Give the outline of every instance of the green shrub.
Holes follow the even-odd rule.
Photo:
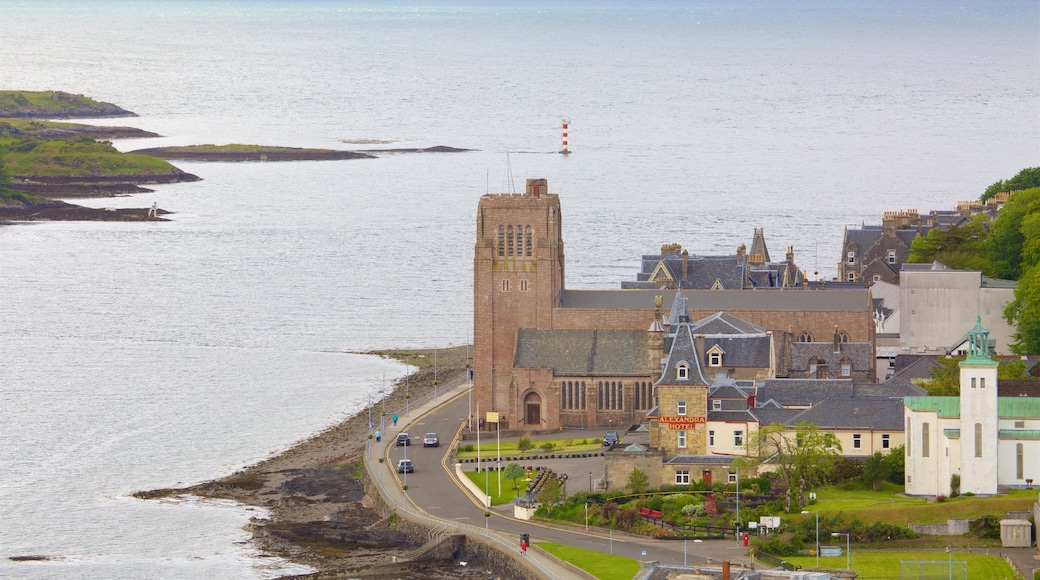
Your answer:
[[[532,449],[533,445],[529,436],[525,435],[518,441],[518,449],[523,452],[527,451]]]

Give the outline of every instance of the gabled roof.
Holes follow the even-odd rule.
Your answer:
[[[765,335],[766,330],[762,327],[736,317],[730,314],[720,311],[713,315],[701,319],[695,322],[691,323],[692,330],[694,334],[712,335],[733,335],[738,334],[742,335],[755,334]]]
[[[598,330],[552,330],[518,329],[514,366],[520,368],[552,368],[555,376],[647,376],[648,347],[646,331]]]
[[[661,385],[706,386],[710,384],[701,367],[700,358],[696,351],[694,338],[689,324],[684,323],[675,327],[676,332],[671,342],[671,346],[666,361],[664,371],[656,384]],[[677,368],[681,365],[686,365],[688,369],[688,379],[678,379]]]

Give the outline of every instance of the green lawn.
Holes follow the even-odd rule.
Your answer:
[[[635,560],[618,556],[551,542],[537,542],[539,547],[559,558],[576,566],[602,580],[631,580],[640,569],[641,563]]]
[[[852,568],[862,580],[900,578],[900,561],[935,561],[946,562],[949,556],[942,551],[922,552],[858,552],[853,545],[852,556]],[[1013,580],[1014,574],[1011,567],[1000,557],[964,553],[954,551],[953,562],[967,561],[968,573],[968,580]],[[844,554],[840,557],[820,557],[820,568],[833,569],[845,569],[847,560]],[[783,558],[788,562],[810,569],[816,567],[816,558],[812,556],[794,556]]]
[[[888,484],[880,490],[848,490],[832,486],[817,490],[817,503],[804,508],[809,511],[819,510],[821,518],[836,515],[840,512],[846,522],[858,519],[864,522],[879,522],[903,525],[911,523],[940,523],[953,518],[969,518],[990,514],[1003,514],[1009,511],[1029,511],[1036,498],[1036,490],[1012,490],[1005,496],[983,498],[962,496],[939,503],[927,503],[925,498],[912,498],[895,496],[903,487]]]
[[[498,493],[499,489],[499,472],[480,472],[464,471],[464,474],[480,488],[484,492],[491,496],[491,501],[492,505],[497,505],[511,503],[514,499],[515,493],[518,488],[514,487],[513,481],[503,477],[501,480],[501,494]],[[526,489],[528,480],[521,479],[516,481],[519,487],[519,493],[523,493]],[[485,486],[485,481],[489,483],[490,494]]]
[[[602,439],[594,437],[580,439],[576,438],[549,440],[536,440],[532,441],[534,448],[525,452],[518,451],[518,441],[501,442],[501,456],[534,455],[548,453],[568,453],[598,450],[602,450]],[[481,457],[490,457],[498,455],[499,447],[492,434],[490,442],[485,441],[481,443],[479,448]],[[461,447],[455,456],[460,459],[477,457],[477,446],[473,444],[468,444]],[[547,444],[553,444],[553,449],[549,451],[542,451],[541,446]],[[472,451],[461,451],[463,447],[473,447]]]

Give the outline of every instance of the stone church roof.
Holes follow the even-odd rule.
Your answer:
[[[551,330],[519,329],[514,364],[517,368],[552,368],[555,376],[647,376],[649,355],[646,332],[621,330]]]
[[[793,289],[719,290],[685,291],[689,310],[727,311],[746,310],[754,311],[775,310],[822,311],[838,311],[863,310],[869,307],[869,290],[861,287],[855,289],[829,290],[824,291]],[[579,309],[643,309],[649,311],[654,310],[654,296],[663,296],[663,309],[670,309],[677,290],[561,290],[559,298],[559,307]]]

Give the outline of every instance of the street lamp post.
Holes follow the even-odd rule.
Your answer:
[[[816,520],[816,569],[820,569],[820,564],[819,560],[820,556],[819,531],[819,515],[818,511],[812,512],[806,511],[802,511],[803,514],[814,513]]]
[[[592,474],[593,475],[591,471],[589,471],[589,483],[590,493],[593,493]]]
[[[843,535],[847,538],[847,547],[846,551],[847,557],[847,570],[851,570],[851,556],[850,537],[850,533],[839,533],[836,532],[832,533],[832,537],[839,537]]]
[[[947,546],[945,550],[948,553],[949,557],[949,574],[948,579],[952,580],[952,550],[950,546]]]
[[[590,531],[589,530],[589,526],[588,505],[588,501],[586,501],[585,504],[585,524],[586,532]]]

